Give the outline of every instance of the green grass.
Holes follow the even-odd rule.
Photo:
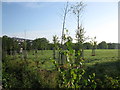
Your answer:
[[[84,55],[85,61],[84,62],[87,69],[88,67],[88,70],[90,70],[104,74],[105,73],[109,74],[110,75],[114,75],[111,73],[115,73],[116,74],[116,72],[120,72],[118,71],[119,67],[118,54],[118,50],[116,49],[98,49],[96,50],[96,54],[95,56],[91,56],[91,54],[92,50],[86,50],[84,51]],[[53,57],[53,51],[51,50],[45,50],[43,51],[39,50],[38,53],[34,54],[34,51],[32,51],[28,52],[28,55],[27,60],[35,61],[39,61],[40,62],[39,65],[41,69],[52,70],[54,69],[54,66],[50,59],[54,58]],[[20,60],[20,56],[18,55],[17,54],[16,60]],[[117,75],[120,74],[120,73],[118,73],[117,74]]]
[[[85,55],[84,53],[85,57],[85,62],[87,66],[90,66],[95,64],[98,63],[112,62],[116,61],[117,59],[118,61],[118,50],[117,49],[111,50],[113,49],[107,50],[105,49],[101,50],[103,49],[99,50],[100,49],[96,50],[96,56],[91,56],[91,50],[85,50]]]
[[[92,50],[85,50],[84,53],[85,63],[84,61],[85,65],[85,66],[89,67],[93,67],[95,65],[96,67],[97,63],[99,65],[106,64],[103,66],[109,65],[109,63],[116,63],[114,62],[118,61],[118,50],[116,49],[108,49],[110,50],[106,49],[97,49],[96,52],[96,56],[91,56],[91,54]],[[28,55],[27,60],[30,60],[43,62],[43,64],[41,66],[42,68],[47,69],[54,69],[54,67],[53,63],[49,60],[53,58],[53,51],[51,50],[45,50],[43,51],[39,50],[38,53],[34,54],[34,51],[32,51],[28,52]],[[19,57],[21,56],[17,55],[17,59],[21,59]],[[112,65],[111,67],[113,67]]]
[[[84,59],[85,57],[84,63],[84,67],[86,70],[86,71],[85,77],[89,77],[87,76],[93,73],[96,73],[96,77],[102,80],[103,80],[105,75],[107,75],[114,78],[119,77],[120,77],[120,61],[118,59],[118,50],[116,49],[109,49],[111,50],[105,49],[101,50],[97,49],[96,52],[96,56],[91,56],[91,54],[92,50],[85,50],[84,53]],[[58,74],[57,74],[58,72],[54,70],[55,68],[55,67],[51,60],[52,60],[53,56],[53,51],[51,50],[44,50],[43,52],[39,50],[37,54],[33,54],[35,53],[32,51],[28,52],[28,54],[27,61],[28,65],[26,69],[26,71],[30,71],[31,76],[33,74],[33,77],[30,77],[25,76],[26,79],[27,77],[29,82],[29,77],[31,80],[31,84],[33,79],[33,81],[35,81],[39,79],[34,79],[34,77],[38,77],[39,76],[41,82],[41,86],[42,85],[46,87],[55,87],[57,86],[57,82],[56,79]],[[8,68],[7,73],[9,73],[13,75],[13,77],[11,75],[12,79],[14,77],[14,72],[23,72],[20,70],[23,70],[24,72],[22,65],[24,65],[27,63],[23,61],[25,60],[21,60],[20,55],[16,55],[14,60],[13,57],[15,56],[7,56],[7,61],[6,65],[2,65],[6,68],[6,67]],[[39,74],[38,76],[34,75],[35,73]],[[17,80],[17,73],[15,79]],[[38,61],[38,65],[37,67],[37,63]],[[12,82],[11,80],[10,84]],[[55,79],[52,79],[53,78]]]
[[[85,60],[84,63],[87,70],[87,71],[92,73],[93,72],[97,72],[95,73],[99,74],[98,76],[100,75],[107,74],[111,76],[116,76],[120,74],[120,70],[119,72],[120,67],[119,64],[120,64],[118,60],[118,50],[116,49],[98,49],[96,50],[96,54],[95,56],[91,56],[91,54],[92,50],[85,50],[84,52],[84,56]],[[33,54],[34,52],[32,51],[28,52],[28,56],[27,60],[30,60],[42,62],[42,64],[40,63],[39,65],[41,69],[52,70],[55,68],[53,64],[50,59],[54,58],[53,57],[53,51],[51,50],[45,50],[43,51],[39,50],[37,54]],[[18,59],[20,59],[19,57]]]
[[[105,50],[96,50],[96,56],[91,56],[91,51],[89,50],[85,50],[85,65],[87,69],[87,74],[93,73],[94,72],[96,73],[98,77],[102,78],[103,76],[103,75],[107,74],[107,75],[112,77],[116,77],[120,75],[120,61],[118,59],[118,51],[117,49],[111,50],[113,49],[109,50],[103,49]]]

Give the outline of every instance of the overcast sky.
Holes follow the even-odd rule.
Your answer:
[[[52,41],[52,39],[53,35],[61,36],[62,22],[62,14],[63,14],[62,10],[64,7],[66,3],[64,2],[3,2],[2,5],[2,35],[7,35],[13,37],[18,37],[32,39],[46,37],[51,43]],[[96,36],[97,38],[96,40],[99,42],[103,41],[110,42],[118,42],[118,3],[116,2],[85,2],[86,6],[84,9],[84,11],[82,13],[81,22],[86,32],[85,36],[93,37]],[[75,39],[75,31],[77,27],[76,18],[71,12],[67,17],[66,23],[66,27],[69,31],[70,35]],[[26,31],[26,35],[25,37],[25,33]],[[74,3],[69,3],[72,4]]]

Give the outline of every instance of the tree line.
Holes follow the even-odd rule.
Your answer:
[[[54,48],[54,43],[50,43],[49,40],[48,40],[45,38],[39,38],[32,40],[28,40],[24,39],[24,41],[20,41],[22,42],[15,40],[17,39],[6,36],[3,36],[2,39],[2,49],[3,51],[7,51],[7,54],[9,54],[11,53],[9,52],[14,50],[19,53],[21,47],[22,48],[24,49],[22,50],[28,50],[26,51],[33,50],[53,50]],[[103,42],[98,43],[95,48],[98,49],[120,49],[120,44],[116,43],[106,43],[105,41],[101,41]],[[83,43],[84,50],[85,49],[92,49],[93,47],[91,43],[90,42],[87,42]],[[75,48],[79,47],[77,45],[77,43],[72,43],[72,47],[75,51]],[[65,50],[67,49],[66,44],[65,42],[62,46],[64,50]],[[58,41],[58,44],[57,42],[58,46],[61,46],[61,45]]]

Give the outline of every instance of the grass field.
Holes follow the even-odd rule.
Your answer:
[[[118,75],[119,74],[120,76],[120,71],[117,69],[120,69],[119,65],[118,56],[118,50],[116,49],[97,49],[96,52],[96,56],[91,56],[91,50],[85,50],[84,53],[85,62],[84,60],[85,67],[91,70],[92,69],[94,69],[90,72],[94,71],[93,72],[106,73],[112,76],[115,74],[116,75]],[[28,52],[28,56],[27,60],[30,60],[43,62],[43,64],[40,64],[40,67],[44,69],[50,70],[54,69],[54,67],[53,63],[49,60],[52,59],[53,51],[51,50],[47,50],[41,51],[39,50],[37,54],[35,54],[34,56],[33,51]],[[18,60],[21,58],[17,58]]]
[[[99,50],[100,49],[96,50],[96,56],[91,56],[91,50],[85,50],[84,53],[85,63],[87,66],[91,66],[97,63],[100,63],[98,64],[103,63],[110,62],[114,62],[118,60],[118,50],[116,49],[111,49],[109,50],[105,49],[101,50],[103,49]],[[32,50],[29,54],[28,52],[28,59],[36,60],[45,61],[47,62],[45,63],[49,62],[49,59],[53,57],[52,54],[53,56],[53,51],[51,50],[47,50],[43,51],[43,53],[40,51],[39,50],[36,56],[34,54],[33,56]],[[50,63],[49,65],[51,65]]]
[[[96,56],[89,56],[91,55],[91,51],[90,50],[86,50],[85,53],[85,59],[86,57],[85,62],[85,66],[87,67],[88,73],[90,73],[95,72],[99,78],[100,77],[101,77],[106,74],[112,77],[115,77],[120,75],[120,61],[118,59],[118,52],[117,48],[116,50],[111,50],[113,49],[109,50],[103,49],[105,50],[96,50]]]
[[[96,52],[96,56],[91,56],[91,50],[85,50],[84,53],[84,57],[85,59],[83,63],[85,65],[83,65],[86,71],[85,77],[89,77],[87,76],[93,73],[95,73],[97,78],[101,79],[101,81],[104,77],[106,75],[113,78],[120,77],[120,60],[118,60],[118,50],[116,49],[109,49],[111,50],[105,49],[101,50],[97,49]],[[54,72],[55,67],[51,60],[52,60],[53,56],[53,51],[51,50],[47,50],[41,51],[39,50],[37,54],[34,54],[33,51],[28,52],[28,55],[27,60],[29,65],[28,66],[28,70],[32,71],[35,75],[35,72],[39,74],[42,79],[43,85],[45,86],[49,85],[49,87],[55,86],[58,83],[55,80],[56,76],[57,77],[56,71]],[[7,56],[8,62],[7,61],[8,72],[20,72],[20,71],[22,67],[21,67],[24,63],[22,59],[21,61],[20,55],[16,55],[16,57],[17,58],[13,59],[14,56]],[[38,68],[39,66],[39,69],[36,69],[36,66]],[[52,71],[51,73],[47,71]],[[53,78],[55,79],[51,79],[52,78]],[[34,66],[35,68],[33,68]],[[42,70],[44,71],[41,71]]]
[[[118,61],[118,50],[116,49],[106,50],[108,49],[98,50],[100,49],[96,50],[96,56],[91,56],[91,50],[85,50],[84,53],[85,62],[84,60],[85,66],[86,70],[87,68],[87,73],[89,73],[88,76],[91,73],[95,72],[97,76],[102,78],[103,75],[107,74],[109,76],[115,77],[120,75],[120,61]],[[52,58],[52,52],[51,50],[47,50],[43,52],[43,55],[42,55],[40,50],[38,53],[38,60],[43,61],[45,60],[46,61],[42,66],[42,68],[47,69],[47,70],[54,69],[54,65],[52,63],[49,59]],[[32,54],[28,57],[31,58],[35,58],[32,55]]]

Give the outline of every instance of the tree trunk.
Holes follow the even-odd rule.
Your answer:
[[[95,49],[92,49],[92,56],[95,56]]]

